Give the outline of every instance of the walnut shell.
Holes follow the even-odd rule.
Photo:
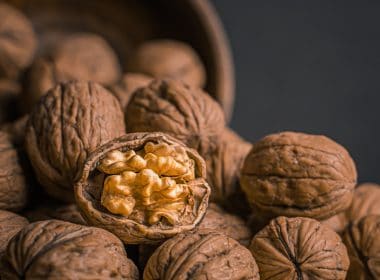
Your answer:
[[[23,217],[18,215],[11,212],[0,210],[0,259],[4,253],[7,246],[12,237],[18,233],[22,228],[28,224],[28,220]]]
[[[1,124],[15,120],[17,117],[17,110],[14,110],[17,106],[19,95],[21,89],[19,85],[15,82],[10,80],[0,79],[0,124]],[[1,46],[0,48],[0,54],[1,52]],[[0,56],[1,58],[1,53]]]
[[[380,207],[379,203],[380,199],[380,186],[376,184],[370,183],[366,183],[358,186],[354,191],[353,199],[351,204],[349,208],[345,211],[339,214],[334,216],[327,220],[323,221],[324,224],[329,226],[339,233],[343,232],[347,225],[355,222],[368,215],[373,214],[380,215]]]
[[[206,80],[206,72],[201,60],[196,52],[188,45],[182,42],[171,40],[154,40],[143,43],[141,46],[140,45],[130,59],[128,67],[129,71],[142,73],[157,78],[165,78],[181,80],[187,84],[199,87],[204,87]]]
[[[283,132],[267,136],[255,144],[245,160],[240,181],[243,190],[247,196],[249,202],[264,212],[270,212],[275,216],[279,215],[312,217],[318,219],[326,219],[348,208],[351,202],[357,177],[355,165],[348,152],[340,145],[326,137],[292,132]]]
[[[18,211],[25,207],[28,199],[28,192],[29,186],[23,168],[19,152],[11,141],[11,136],[3,131],[0,131],[0,209],[14,211]]]
[[[147,86],[154,79],[144,74],[136,73],[125,73],[122,79],[115,84],[110,86],[110,91],[116,96],[120,103],[123,110],[125,111],[131,97],[134,92],[139,88]]]
[[[328,279],[334,280],[345,279],[349,265],[349,260],[346,249],[338,235],[332,230],[314,219],[297,217],[297,218],[278,217],[272,221],[252,239],[250,249],[257,262],[262,280],[269,279],[273,280],[288,279],[319,279],[323,280]]]
[[[183,233],[176,236],[162,244],[154,253],[150,258],[145,268],[143,276],[143,280],[167,280],[206,279],[211,280],[216,279],[228,279],[232,280],[237,279],[259,279],[257,264],[247,248],[241,245],[236,241],[220,233],[207,230]]]
[[[114,84],[120,78],[120,66],[116,55],[113,50],[103,38],[97,35],[89,33],[77,33],[66,37],[59,41],[48,51],[46,55],[35,60],[27,74],[26,84],[25,85],[24,103],[23,110],[28,113],[30,107],[37,103],[40,98],[49,90],[59,83],[73,81],[91,81],[106,85]]]
[[[70,82],[65,84],[60,84],[48,92],[31,114],[26,131],[26,149],[39,182],[51,196],[68,202],[73,201],[73,183],[79,174],[88,154],[101,145],[125,133],[125,128],[122,111],[119,103],[115,97],[100,85],[90,82]]]
[[[188,147],[196,149],[203,157],[208,157],[206,156],[216,149],[216,143],[223,131],[225,126],[225,121],[223,112],[218,104],[208,95],[200,89],[190,87],[178,81],[170,80],[157,80],[148,86],[137,90],[131,99],[126,111],[126,123],[128,132],[153,132],[160,131],[166,133],[175,137],[187,145]]]
[[[352,223],[346,230],[343,236],[343,240],[347,247],[351,264],[348,272],[347,279],[352,280],[379,279],[380,275],[380,215],[369,215]]]
[[[22,13],[10,6],[4,3],[0,3],[0,77],[4,77],[12,79],[17,79],[19,76],[21,71],[30,65],[37,47],[37,41],[31,23]]]
[[[229,128],[225,128],[221,135],[214,152],[208,155],[205,159],[206,161],[208,177],[207,178],[210,185],[212,187],[211,200],[223,204],[228,204],[232,196],[236,195],[237,193],[241,193],[239,182],[240,173],[245,159],[252,147],[252,145],[244,140]]]
[[[127,244],[157,243],[173,236],[179,233],[193,229],[202,219],[206,211],[210,192],[210,188],[205,180],[206,174],[205,165],[204,161],[195,150],[186,147],[179,141],[163,133],[131,133],[113,140],[94,151],[89,157],[84,165],[83,172],[80,179],[75,186],[75,192],[77,204],[83,216],[88,223],[108,230],[116,235]],[[189,211],[184,212],[179,224],[174,225],[170,225],[162,221],[152,225],[137,222],[124,216],[113,214],[103,207],[100,202],[105,174],[97,169],[100,161],[108,152],[118,150],[118,151],[139,150],[148,142],[161,143],[165,143],[171,145],[179,145],[185,148],[187,154],[194,161],[197,178],[189,183],[188,186],[193,194],[192,203],[188,205]]]
[[[4,267],[0,274],[5,279],[109,279],[113,278],[122,279],[139,279],[137,267],[128,258],[122,243],[113,234],[101,229],[73,224],[66,222],[55,220],[49,220],[30,224],[23,229],[9,242],[3,262]]]
[[[37,209],[27,211],[25,214],[29,221],[33,222],[46,220],[55,219],[70,222],[76,224],[87,225],[80,213],[78,208],[76,204],[65,204],[55,203],[53,204],[51,203],[46,205],[38,207]]]

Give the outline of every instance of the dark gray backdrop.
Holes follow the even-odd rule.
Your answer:
[[[234,113],[231,125],[239,134],[254,142],[267,134],[285,130],[293,130],[326,135],[347,147],[357,164],[360,181],[380,182],[380,115],[379,111],[380,91],[380,1],[319,1],[247,0],[243,1],[223,0],[212,0],[221,17],[232,47],[236,70],[237,88]]]

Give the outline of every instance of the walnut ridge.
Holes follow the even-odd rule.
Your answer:
[[[301,216],[319,219],[326,219],[348,208],[351,202],[357,177],[355,165],[349,154],[344,148],[327,137],[293,132],[283,132],[267,136],[255,144],[245,160],[240,181],[242,188],[251,204],[253,204],[263,212],[270,213],[274,216],[282,215],[289,216]]]
[[[22,228],[28,224],[28,220],[23,217],[8,211],[0,210],[0,260],[4,253],[8,244],[12,237],[18,233]],[[1,264],[0,267],[1,269]]]
[[[205,164],[203,160],[195,150],[188,148],[176,139],[162,133],[131,133],[113,140],[94,151],[86,161],[80,180],[76,184],[75,189],[76,201],[87,223],[104,228],[112,232],[127,244],[157,243],[181,232],[193,229],[200,221],[205,214],[210,193],[210,189],[205,179],[206,175]],[[110,175],[107,173],[118,173],[122,171],[121,175]]]

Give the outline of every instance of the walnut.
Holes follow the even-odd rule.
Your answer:
[[[263,212],[268,212],[275,216],[279,215],[311,217],[317,219],[326,219],[348,208],[351,202],[357,177],[355,165],[348,152],[341,146],[327,137],[293,132],[283,132],[267,136],[255,144],[245,160],[240,181],[243,190],[247,196],[249,202],[253,204]]]
[[[57,202],[55,203],[47,203],[46,205],[40,206],[35,209],[27,211],[25,215],[28,219],[28,220],[32,222],[39,221],[54,219],[65,221],[77,224],[85,225],[87,224],[84,220],[79,211],[76,204],[62,204]]]
[[[216,148],[214,152],[210,154],[205,158],[207,167],[208,177],[208,181],[212,188],[211,200],[225,205],[229,203],[232,197],[242,192],[239,185],[239,177],[244,160],[252,147],[252,145],[244,140],[229,128],[225,128],[219,139],[216,143]]]
[[[106,229],[112,232],[120,238],[127,244],[150,243],[157,243],[178,233],[192,229],[199,223],[206,211],[210,190],[205,180],[206,174],[204,161],[195,150],[188,148],[173,138],[161,133],[131,133],[109,142],[92,153],[85,164],[81,178],[75,187],[76,200],[85,220],[89,223]]]
[[[88,155],[99,146],[114,138],[124,134],[125,128],[122,111],[119,103],[115,97],[100,85],[90,82],[71,82],[64,84],[60,84],[48,92],[31,114],[26,131],[26,149],[39,182],[51,196],[68,202],[73,201],[73,183],[79,174]]]
[[[369,215],[352,223],[345,231],[343,236],[343,240],[348,250],[350,261],[350,267],[348,272],[347,279],[352,280],[379,279],[380,275],[380,215]]]
[[[208,229],[220,232],[233,239],[237,241],[244,246],[248,246],[251,239],[252,235],[251,231],[245,223],[244,220],[237,216],[229,214],[217,205],[212,202],[209,206],[205,215],[198,227],[199,230]]]
[[[329,219],[324,221],[323,223],[331,227],[339,233],[343,232],[345,228],[348,224],[353,223],[366,216],[372,214],[380,215],[380,207],[379,203],[380,199],[380,186],[376,184],[369,183],[365,183],[360,185],[355,189],[352,202],[349,208],[345,211],[332,217]]]
[[[161,245],[150,258],[144,270],[143,279],[148,280],[206,279],[210,280],[217,279],[259,279],[257,264],[248,250],[233,239],[220,233],[207,230],[201,230],[196,232],[190,232],[179,234]]]
[[[139,88],[147,86],[154,79],[144,74],[136,73],[125,73],[122,79],[115,84],[110,86],[110,90],[118,99],[124,111],[125,111],[131,97],[134,92]]]
[[[21,71],[30,65],[37,47],[37,41],[31,23],[22,13],[10,6],[4,3],[0,3],[0,77],[15,79],[19,77]]]
[[[0,210],[0,259],[4,253],[9,241],[10,241],[12,237],[18,233],[22,228],[28,224],[28,221],[23,217],[18,215],[11,212]]]
[[[114,84],[120,78],[120,68],[116,54],[105,40],[101,37],[97,35],[89,33],[78,33],[69,36],[60,41],[49,50],[45,56],[36,59],[28,73],[25,85],[24,103],[23,110],[27,113],[31,106],[37,103],[40,98],[49,90],[59,83],[73,81],[91,81],[106,85]]]
[[[132,56],[128,67],[130,71],[142,73],[157,78],[168,78],[181,80],[187,84],[202,88],[205,84],[206,78],[206,73],[200,58],[194,50],[188,45],[182,42],[171,40],[154,40],[146,42],[139,46]]]
[[[0,79],[0,124],[1,124],[15,120],[18,116],[16,108],[21,88],[16,82],[10,80]],[[1,46],[0,48],[0,58],[1,56]],[[1,2],[0,4],[0,11],[1,9]]]
[[[11,141],[11,136],[3,131],[0,131],[0,209],[4,210],[17,211],[21,210],[26,205],[28,198],[28,192],[29,186],[26,175],[23,168],[22,158],[20,157],[19,152]]]
[[[139,279],[137,267],[128,258],[122,243],[112,234],[104,230],[92,227],[83,226],[56,220],[45,221],[33,223],[23,228],[9,243],[7,249],[3,262],[4,267],[0,273],[4,279],[131,279]]]
[[[217,142],[225,127],[225,121],[223,113],[218,103],[200,89],[190,87],[178,81],[170,80],[158,80],[145,87],[137,90],[131,99],[126,111],[126,123],[128,132],[151,132],[160,131],[171,135],[185,143],[188,147],[196,149],[205,158],[215,150]]]
[[[298,217],[294,218],[278,217],[272,221],[252,239],[250,249],[258,265],[260,273],[260,279],[319,279],[323,280],[328,279],[345,279],[349,265],[349,260],[346,249],[338,235],[332,230],[314,219]]]
[[[1,130],[9,134],[13,143],[18,147],[23,146],[24,142],[26,126],[29,118],[29,115],[25,115],[11,122],[5,123],[1,125],[0,126],[0,130]]]

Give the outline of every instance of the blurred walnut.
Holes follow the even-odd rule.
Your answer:
[[[323,223],[331,227],[336,231],[340,233],[344,231],[345,227],[349,224],[353,223],[366,216],[372,214],[380,215],[380,186],[376,184],[368,183],[360,185],[355,189],[352,202],[349,208],[345,211],[339,214],[334,216],[327,220],[323,221]]]
[[[0,210],[0,259],[5,252],[6,246],[7,248],[8,243],[14,235],[16,235],[22,228],[28,224],[28,221],[23,217],[18,215],[11,212]]]
[[[92,224],[106,229],[112,232],[120,238],[127,244],[150,243],[157,243],[178,233],[193,229],[200,221],[205,214],[210,193],[210,189],[206,181],[205,163],[195,150],[188,148],[173,138],[162,133],[131,133],[109,142],[92,153],[85,164],[81,178],[75,187],[76,201],[86,221]]]
[[[256,263],[248,249],[241,245],[235,240],[220,233],[207,230],[199,230],[201,231],[183,233],[176,236],[162,244],[154,253],[150,258],[145,268],[143,276],[143,280],[152,280],[203,279],[214,280],[227,279],[231,280],[238,279],[260,279]]]
[[[40,206],[35,209],[27,211],[25,214],[29,221],[33,222],[46,220],[55,219],[69,222],[77,224],[85,225],[87,224],[82,217],[76,205],[77,204],[62,204],[57,202],[53,203],[49,201],[46,205]]]
[[[120,77],[120,68],[117,57],[113,50],[103,38],[97,35],[89,33],[79,33],[67,37],[56,43],[46,55],[37,59],[33,64],[27,75],[25,94],[22,105],[25,112],[28,112],[31,107],[49,90],[59,83],[73,81],[91,81],[106,85],[114,84]]]
[[[252,147],[252,145],[244,140],[229,128],[225,128],[218,141],[216,144],[216,148],[214,152],[210,154],[205,158],[207,167],[208,181],[212,188],[211,200],[225,205],[231,201],[231,198],[241,192],[239,184],[239,179],[242,166],[243,166],[244,160]]]
[[[323,280],[328,279],[334,280],[345,279],[349,265],[349,260],[346,249],[338,235],[329,228],[324,226],[319,222],[313,219],[300,217],[294,218],[278,217],[272,221],[252,239],[250,249],[257,262],[262,280],[269,279],[273,280],[288,279],[319,279]]]
[[[11,141],[11,136],[3,131],[0,131],[0,209],[14,211],[19,211],[26,205],[28,194],[28,185],[22,163],[22,158],[20,157],[19,152]]]
[[[19,76],[21,71],[30,65],[37,47],[37,41],[31,23],[22,13],[10,6],[4,3],[0,3],[0,78],[3,77],[13,79],[17,79]]]
[[[284,132],[270,135],[255,143],[244,163],[240,182],[243,190],[247,196],[249,202],[264,212],[271,213],[273,217],[279,215],[292,216],[301,216],[322,219],[328,218],[348,208],[351,202],[357,177],[355,165],[348,152],[340,145],[326,137],[292,132]]]
[[[6,122],[14,121],[18,116],[16,108],[20,92],[20,87],[17,83],[10,80],[0,79],[0,125]],[[0,48],[0,58],[1,56],[1,46]],[[1,8],[1,2],[0,4],[0,10]],[[1,65],[1,58],[0,63]]]
[[[133,93],[139,88],[147,86],[153,79],[150,77],[143,74],[137,73],[126,73],[122,78],[122,79],[115,84],[110,86],[110,90],[118,99],[120,103],[123,110],[125,111],[126,108]]]
[[[170,80],[158,80],[145,87],[137,90],[131,99],[126,111],[126,123],[128,132],[153,132],[160,131],[171,135],[185,143],[188,147],[196,149],[205,158],[216,149],[216,144],[225,127],[225,121],[223,112],[218,104],[208,95],[200,89],[190,87],[178,81]]]
[[[26,148],[38,180],[48,193],[54,197],[66,201],[73,201],[73,183],[77,178],[88,155],[99,146],[114,138],[124,134],[125,130],[123,115],[119,103],[115,97],[100,85],[90,82],[71,82],[64,84],[60,84],[48,92],[31,114],[26,133]]]
[[[207,211],[203,219],[198,227],[199,230],[208,229],[220,232],[233,239],[237,241],[244,246],[248,246],[252,236],[251,230],[247,226],[243,219],[237,216],[229,214],[217,205],[212,202],[207,209]]]
[[[165,78],[181,80],[187,84],[197,87],[202,87],[205,85],[206,77],[206,73],[203,65],[197,53],[188,45],[182,42],[171,40],[154,40],[142,44],[131,57],[129,63],[129,71],[142,73],[157,78]]]
[[[4,267],[0,274],[5,279],[126,279],[135,280],[139,279],[137,269],[133,262],[128,258],[122,243],[112,234],[104,230],[92,227],[88,227],[55,220],[46,221],[33,223],[27,226],[18,233],[9,243],[7,249],[3,262]]]
[[[358,220],[348,226],[345,231],[343,237],[344,242],[347,247],[350,259],[350,267],[348,272],[347,279],[352,280],[380,279],[380,215],[369,215]]]
[[[8,133],[11,138],[12,143],[18,147],[23,146],[24,142],[26,128],[29,117],[29,115],[25,115],[11,122],[5,123],[1,125],[0,126],[0,130],[5,132]]]

